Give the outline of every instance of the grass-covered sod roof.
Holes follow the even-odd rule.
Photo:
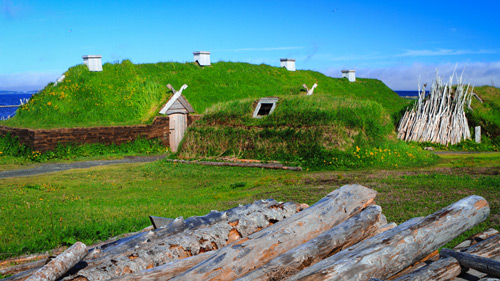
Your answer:
[[[218,62],[206,67],[201,67],[193,63],[176,63],[134,64],[126,60],[118,64],[103,64],[103,72],[90,72],[84,64],[71,67],[65,74],[65,80],[55,86],[51,83],[39,93],[33,96],[29,103],[21,107],[14,118],[2,123],[9,126],[36,128],[45,128],[139,124],[150,122],[172,94],[165,85],[170,84],[178,89],[184,84],[189,85],[183,94],[194,108],[196,113],[203,114],[207,108],[217,103],[246,99],[257,99],[261,97],[287,97],[305,94],[304,83],[310,87],[315,83],[319,84],[314,93],[314,97],[325,96],[358,100],[370,100],[380,103],[386,110],[389,115],[399,111],[408,103],[379,80],[358,78],[356,82],[351,83],[345,78],[332,78],[314,71],[298,71],[292,72],[282,68],[244,63]],[[300,114],[299,106],[296,113]]]

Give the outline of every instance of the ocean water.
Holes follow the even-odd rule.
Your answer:
[[[416,97],[420,94],[419,93],[418,91],[404,91],[394,90],[399,96],[404,97]],[[429,93],[429,91],[426,91],[426,95],[430,94]]]
[[[29,99],[32,95],[36,93],[37,91],[18,92],[16,91],[1,91],[0,89],[0,106],[11,105],[19,105],[21,104],[20,100]],[[0,107],[0,119],[4,119],[10,117],[8,116],[13,116],[18,108],[19,107]]]

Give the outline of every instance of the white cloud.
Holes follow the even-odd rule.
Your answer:
[[[17,91],[22,91],[37,90],[41,89],[46,86],[49,82],[53,82],[60,77],[61,73],[53,71],[47,72],[28,72],[22,73],[4,74],[0,74],[0,90]]]
[[[497,53],[497,51],[491,50],[463,50],[443,49],[438,49],[434,50],[405,50],[405,52],[400,54],[397,54],[394,56],[399,57],[412,57],[433,56],[448,56],[461,55],[484,54],[493,54]]]
[[[417,90],[419,81],[422,86],[425,82],[429,87],[435,77],[436,69],[444,80],[448,80],[455,70],[459,76],[463,73],[463,78],[465,83],[470,83],[474,86],[491,85],[500,86],[500,61],[495,62],[478,62],[463,64],[454,64],[450,63],[442,64],[427,64],[415,63],[411,65],[397,66],[393,66],[381,68],[360,68],[356,69],[356,76],[364,78],[374,78],[382,81],[392,89],[397,90]],[[341,77],[340,68],[336,69],[329,69],[322,72],[329,76],[336,77]]]

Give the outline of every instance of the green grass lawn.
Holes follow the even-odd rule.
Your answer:
[[[488,220],[460,238],[490,227],[498,228],[500,221],[500,183],[498,158],[500,153],[488,154],[479,162],[467,160],[470,155],[441,158],[440,166],[390,170],[375,170],[296,172],[263,169],[176,164],[165,161],[143,164],[129,164],[68,171],[22,178],[0,179],[0,248],[1,258],[28,253],[44,251],[79,240],[89,244],[116,235],[141,229],[149,225],[148,215],[170,217],[202,215],[214,209],[221,210],[252,202],[259,199],[273,198],[279,201],[291,201],[312,204],[333,190],[345,184],[358,183],[378,190],[377,201],[390,221],[400,223],[416,216],[428,215],[464,197],[474,194],[485,197],[490,204],[491,214]]]

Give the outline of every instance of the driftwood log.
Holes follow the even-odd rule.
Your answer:
[[[479,196],[470,196],[420,220],[411,220],[395,228],[365,240],[330,257],[292,276],[289,280],[369,280],[371,277],[385,279],[393,275],[420,260],[462,233],[486,219],[489,214],[489,206],[485,199]]]
[[[451,257],[442,257],[442,258],[406,275],[405,275],[393,280],[398,281],[408,281],[412,280],[416,281],[433,280],[440,281],[449,280],[457,276],[464,271],[461,267],[457,260]],[[500,233],[477,243],[462,250],[463,252],[472,254],[487,258],[492,258],[500,256]]]
[[[353,245],[366,238],[372,236],[381,228],[387,224],[387,220],[383,214],[380,206],[373,205],[367,208],[357,215],[341,223],[326,231],[322,234],[295,248],[290,250],[270,261],[266,264],[251,272],[238,280],[242,281],[265,280],[272,280],[281,279],[294,274],[306,267],[316,263],[336,252]]]
[[[441,251],[441,255],[447,257],[451,257],[455,259],[459,262],[460,266],[467,268],[471,268],[487,274],[494,277],[500,277],[500,262],[495,260],[463,252],[454,251],[449,249],[443,248]]]
[[[6,268],[0,270],[0,274],[3,275],[14,275],[34,269],[38,269],[45,265],[46,264],[51,260],[50,257],[48,257],[35,261],[31,262],[23,263]]]
[[[299,268],[304,262],[311,263],[321,259],[335,251],[353,244],[363,239],[376,233],[390,229],[396,226],[394,223],[389,224],[385,224],[386,220],[382,214],[380,206],[370,206],[357,215],[341,223],[317,237],[274,259],[262,267],[241,278],[243,280],[268,280],[274,270],[282,273],[282,269],[276,270],[280,267],[285,265],[289,268]],[[168,280],[209,258],[217,252],[211,252],[176,261],[145,271],[127,275],[118,280],[150,281],[153,280]]]
[[[218,251],[213,256],[180,275],[176,276],[171,280],[234,280],[263,265],[274,258],[316,237],[325,231],[353,216],[372,203],[377,191],[358,185],[346,185],[332,192],[312,206],[292,217],[278,223],[248,237],[235,242]]]
[[[205,252],[222,248],[227,244],[247,236],[294,214],[302,208],[294,203],[279,203],[273,200],[261,200],[249,205],[237,207],[223,212],[214,211],[205,216],[189,218],[185,220],[178,218],[166,227],[140,234],[117,242],[110,246],[103,247],[100,253],[94,254],[97,258],[80,263],[73,271],[71,275],[63,280],[106,280],[155,267],[177,259],[182,259]]]
[[[25,280],[30,281],[45,281],[49,280],[51,281],[56,280],[62,276],[72,267],[82,259],[88,252],[86,245],[80,242],[77,242],[61,254],[37,271],[31,276]]]
[[[184,160],[170,159],[166,159],[166,161],[177,163],[190,164],[196,164],[212,166],[221,166],[238,167],[242,167],[270,169],[288,170],[293,171],[302,171],[301,167],[290,166],[286,166],[278,163],[257,163],[235,162],[224,162],[202,161],[194,161]]]

